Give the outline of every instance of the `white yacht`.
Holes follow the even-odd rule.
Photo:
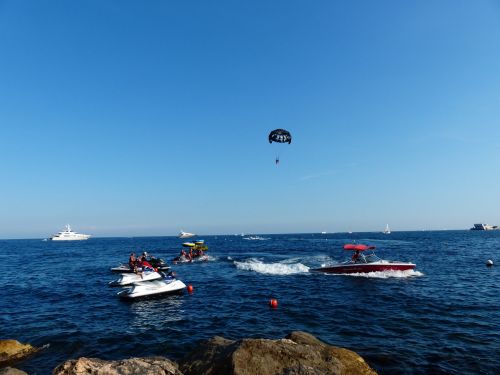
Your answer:
[[[474,224],[474,226],[469,230],[496,230],[500,229],[499,227],[495,225],[492,225],[480,223],[478,224]]]
[[[187,232],[184,232],[182,229],[178,236],[178,238],[190,238],[196,236],[195,234]]]
[[[82,240],[86,240],[92,236],[90,235],[89,235],[77,233],[71,230],[71,228],[69,224],[67,224],[64,231],[61,231],[56,234],[50,238],[50,240],[57,241],[69,241]]]
[[[390,234],[391,232],[388,224],[387,223],[386,227],[383,232],[385,234]]]

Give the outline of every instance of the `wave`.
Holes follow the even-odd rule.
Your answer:
[[[343,276],[359,277],[372,278],[386,279],[391,278],[401,278],[420,277],[425,275],[422,272],[413,270],[398,271],[396,270],[385,270],[387,271],[382,271],[365,273],[361,273],[341,274]]]
[[[233,261],[236,267],[241,270],[246,270],[255,272],[263,274],[274,275],[288,275],[293,274],[306,273],[309,271],[309,267],[306,266],[301,263],[294,263],[292,264],[283,262],[269,263],[265,263],[257,259],[252,258],[246,261],[239,262],[237,261]]]

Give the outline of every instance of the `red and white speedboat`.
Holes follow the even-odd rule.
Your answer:
[[[389,261],[381,259],[375,255],[373,251],[365,255],[365,251],[370,250],[374,250],[375,246],[349,244],[344,245],[344,250],[355,251],[355,253],[350,261],[338,264],[331,265],[311,270],[315,271],[327,273],[341,274],[362,273],[377,272],[390,270],[397,271],[403,271],[415,269],[416,265],[412,263],[393,261]]]

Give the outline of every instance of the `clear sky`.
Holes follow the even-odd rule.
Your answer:
[[[467,228],[477,222],[500,224],[500,7],[499,1],[258,1],[30,1],[0,1],[0,238],[48,237],[69,222],[77,231],[98,236],[174,235],[181,229],[201,234],[366,231],[382,231],[388,222],[392,230],[446,229]],[[292,132],[293,144],[268,144],[268,132],[281,127]],[[282,162],[275,166],[277,152]]]

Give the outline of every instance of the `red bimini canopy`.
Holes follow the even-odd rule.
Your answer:
[[[363,251],[368,250],[375,249],[375,246],[370,246],[359,244],[358,245],[354,244],[347,244],[345,245],[344,246],[344,250]]]

